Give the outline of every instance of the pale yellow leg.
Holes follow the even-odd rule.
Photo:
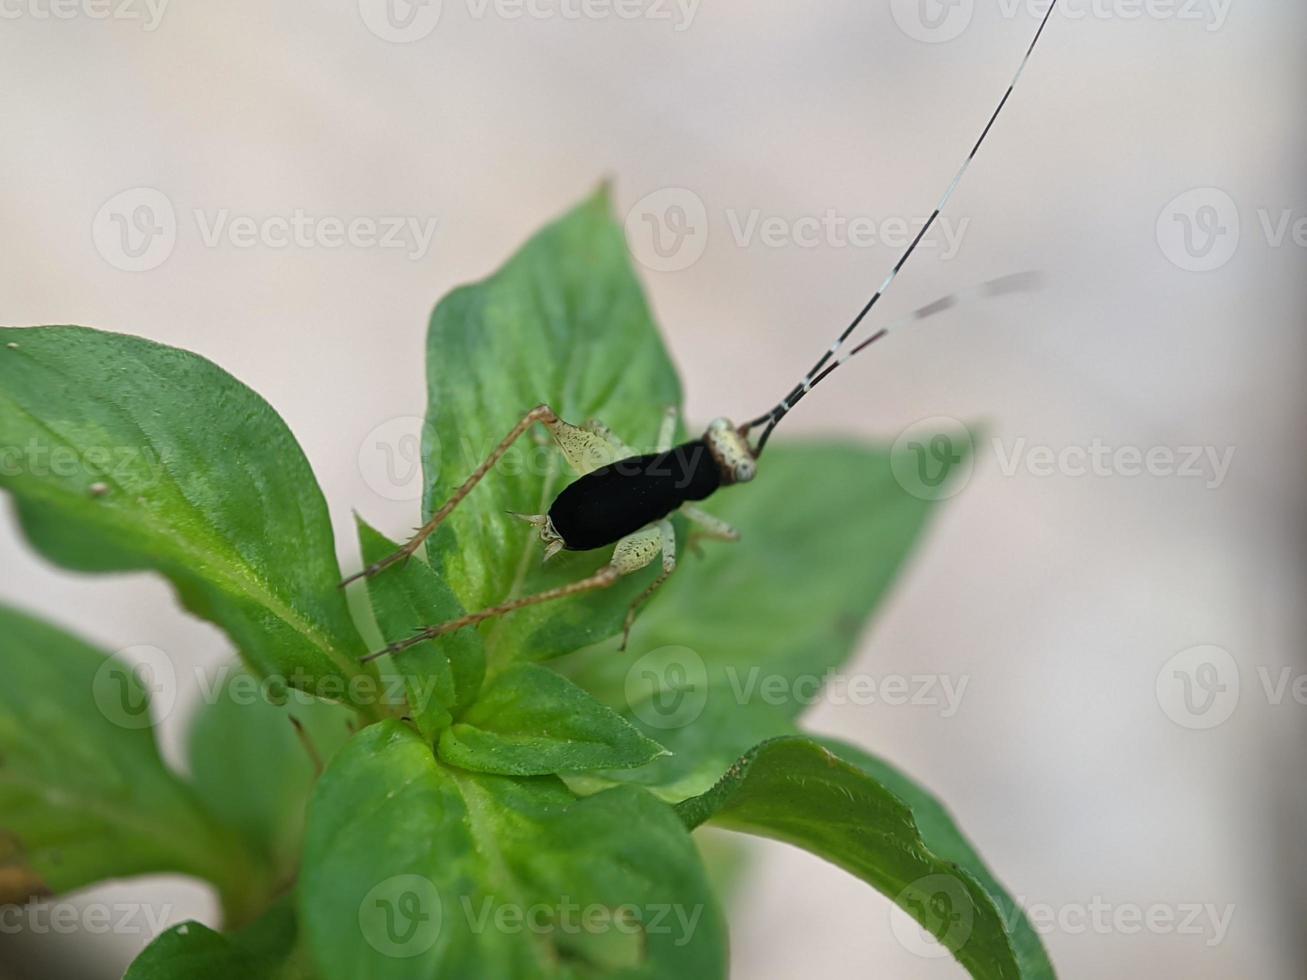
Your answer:
[[[659,549],[662,555],[662,570],[656,579],[631,603],[626,616],[620,650],[624,651],[627,647],[631,630],[638,610],[667,580],[675,570],[677,563],[675,533],[672,523],[664,518],[656,526],[659,537]]]
[[[604,423],[597,419],[591,419],[585,423],[585,429],[607,442],[618,455],[614,461],[638,455],[636,451],[628,445]]]
[[[693,505],[687,504],[680,507],[680,512],[699,529],[699,535],[719,540],[734,542],[740,540],[740,532],[728,523],[708,513]]]
[[[646,567],[658,554],[662,540],[659,525],[652,525],[624,538],[616,545],[611,561],[588,578],[529,596],[519,598],[437,625],[426,627],[405,640],[395,642],[363,658],[364,663],[385,655],[399,653],[417,644],[529,606],[609,587],[622,577]]]
[[[396,563],[411,557],[424,542],[510,449],[514,442],[535,423],[540,422],[553,429],[561,421],[548,405],[541,404],[527,413],[455,493],[398,551],[350,576],[341,582],[342,587],[358,579],[372,576]]]
[[[678,411],[676,406],[668,406],[665,410],[660,426],[656,451],[661,453],[670,450],[674,443]]]
[[[615,462],[631,454],[602,423],[592,421],[581,427],[574,426],[560,419],[548,424],[551,435],[572,468],[579,475],[585,475],[597,469]]]

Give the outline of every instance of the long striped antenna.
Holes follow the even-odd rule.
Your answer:
[[[756,426],[767,424],[755,448],[755,455],[760,453],[779,422],[804,396],[841,364],[888,333],[888,328],[879,331],[846,352],[844,346],[849,337],[868,315],[888,289],[950,200],[1020,80],[1035,48],[1056,6],[1056,0],[1052,0],[1005,93],[936,207],[893,267],[884,281],[831,346],[793,389],[771,410],[741,427],[741,432],[746,434]]]
[[[1027,271],[992,279],[952,293],[923,306],[903,316],[851,347],[844,349],[813,378],[810,387],[814,387],[823,379],[837,368],[882,338],[915,322],[926,319],[976,300],[1000,297],[1013,294],[1035,292],[1042,287],[1042,277],[1037,271]]]

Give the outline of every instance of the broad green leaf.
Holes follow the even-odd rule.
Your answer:
[[[553,777],[522,779],[470,773],[439,764],[418,734],[394,721],[364,729],[338,754],[312,800],[299,898],[301,924],[320,976],[327,980],[476,977],[580,978],[597,976],[710,980],[725,975],[724,926],[691,839],[672,809],[638,788],[619,788],[579,801]]]
[[[327,509],[308,463],[283,421],[263,399],[204,358],[138,338],[77,327],[59,326],[0,330],[0,486],[13,493],[23,529],[35,548],[55,563],[80,571],[156,570],[170,579],[186,609],[225,628],[254,669],[317,694],[325,682],[372,674],[357,664],[362,645],[337,586],[339,575]],[[361,705],[369,715],[381,716],[378,704]]]
[[[927,521],[933,505],[909,493],[896,479],[888,452],[847,443],[771,444],[752,483],[730,489],[707,502],[706,508],[735,525],[743,533],[740,543],[703,542],[703,558],[684,554],[680,567],[636,622],[629,654],[618,654],[603,645],[559,662],[562,670],[609,705],[621,710],[674,754],[643,768],[614,776],[659,788],[671,799],[702,792],[731,761],[766,737],[789,733],[791,721],[819,699],[827,674],[846,662],[868,620],[894,582]]]
[[[809,738],[789,737],[762,743],[735,763],[711,791],[678,804],[677,811],[691,828],[709,821],[718,826],[780,840],[808,850],[857,875],[888,896],[951,952],[979,980],[1052,978],[1053,971],[1034,931],[935,799],[884,764],[855,751],[847,759]]]
[[[474,630],[463,630],[433,641],[423,642],[389,659],[404,680],[410,715],[423,733],[432,739],[452,722],[453,716],[475,700],[485,675],[485,654],[482,636]],[[416,629],[457,618],[465,612],[450,588],[428,565],[413,559],[367,580],[367,591],[379,629],[388,642],[409,637]],[[357,518],[359,538],[364,562],[369,564],[395,552],[398,546]]]
[[[326,764],[348,738],[357,716],[345,706],[321,701],[294,690],[282,704],[271,702],[266,684],[235,665],[229,665],[202,686],[205,705],[194,718],[189,735],[188,754],[192,786],[211,814],[242,833],[250,848],[270,870],[276,882],[292,882],[298,865],[307,802],[318,773],[317,762]],[[303,727],[303,737],[296,733],[295,722]]]
[[[151,728],[151,689],[168,693],[167,664],[156,665],[156,673],[133,668],[50,626],[0,606],[0,647],[6,680],[0,686],[0,840],[8,840],[10,868],[0,879],[27,888],[63,893],[106,879],[155,872],[177,872],[205,878],[219,887],[227,909],[242,910],[260,902],[271,886],[265,871],[236,834],[221,827],[205,813],[192,791],[163,766]]]
[[[438,752],[442,761],[477,772],[525,776],[637,767],[666,752],[610,708],[548,668],[533,664],[518,664],[506,669],[489,683],[475,704],[439,737]]]
[[[1053,969],[1040,939],[1021,908],[995,876],[939,800],[903,773],[884,761],[854,746],[834,739],[818,738],[818,742],[841,759],[866,773],[909,806],[922,838],[934,854],[964,869],[982,885],[1009,927],[1011,941],[1015,949],[1022,977],[1053,977]]]
[[[238,933],[218,933],[197,922],[186,922],[169,929],[154,940],[129,967],[123,980],[310,980],[311,975],[297,957],[297,933],[293,904],[284,901],[272,909],[257,922]]]
[[[598,416],[637,451],[651,449],[664,407],[681,403],[680,385],[631,267],[622,232],[612,219],[605,190],[537,234],[495,274],[480,283],[458,289],[441,301],[432,316],[427,344],[429,403],[424,452],[428,491],[424,503],[426,515],[441,505],[531,408],[545,402],[575,425]],[[506,512],[544,513],[558,492],[575,477],[556,451],[526,436],[460,506],[428,544],[428,553],[469,611],[499,603],[509,595],[530,594],[585,577],[609,559],[611,550],[562,554],[542,568],[542,549],[531,530]],[[599,593],[522,610],[487,628],[491,659],[545,659],[618,633],[628,602],[646,586],[655,570],[650,569]]]

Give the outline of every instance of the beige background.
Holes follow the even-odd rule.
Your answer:
[[[948,213],[968,225],[955,257],[924,251],[884,304],[890,315],[988,277],[1038,267],[1049,277],[1043,293],[955,312],[886,343],[795,411],[789,433],[841,432],[890,441],[920,419],[945,415],[987,425],[973,479],[945,510],[850,671],[969,679],[961,709],[822,703],[808,720],[896,760],[943,796],[1015,894],[1061,919],[1045,939],[1064,976],[1301,976],[1302,705],[1270,703],[1257,670],[1302,672],[1300,486],[1303,245],[1268,240],[1285,208],[1302,218],[1302,12],[1296,4],[1195,3],[1189,16],[1130,15],[1132,2],[1100,0],[1056,16],[1024,83]],[[506,17],[466,0],[448,0],[428,37],[392,44],[370,32],[356,2],[173,2],[154,31],[133,20],[43,19],[49,0],[4,0],[0,31],[0,320],[12,324],[74,322],[139,334],[203,353],[267,396],[297,433],[328,495],[346,563],[355,562],[349,512],[356,507],[394,535],[413,525],[415,488],[388,484],[375,451],[375,427],[422,412],[422,334],[430,305],[454,284],[485,274],[536,227],[611,176],[621,213],[655,190],[682,187],[704,203],[706,250],[689,268],[643,274],[698,417],[757,412],[787,387],[893,263],[893,248],[741,244],[731,228],[750,214],[914,219],[926,214],[1005,83],[1036,23],[1024,6],[981,4],[957,38],[932,43],[909,36],[913,4],[713,0],[681,26],[654,19]],[[760,844],[760,860],[732,919],[736,977],[959,977],[951,961],[919,959],[894,940],[886,899],[801,852]],[[59,573],[27,553],[7,520],[0,524],[0,596],[75,627],[110,650],[149,642],[186,664],[219,663],[229,648],[219,632],[180,614],[161,583],[144,575],[92,580]],[[205,245],[193,211],[265,217],[299,209],[318,216],[400,215],[439,221],[430,250],[415,260],[394,249]],[[1203,478],[1004,474],[1017,448],[1090,446],[1096,438],[1111,447],[1235,447],[1230,474],[1214,489]],[[1157,678],[1170,657],[1202,643],[1229,651],[1243,685],[1231,718],[1208,731],[1178,725],[1158,704]],[[97,212],[125,189],[157,189],[177,213],[176,247],[157,269],[127,273],[106,259],[115,239],[92,233]],[[115,976],[147,936],[0,937],[0,960],[17,975]],[[1195,186],[1223,190],[1240,217],[1239,247],[1214,271],[1185,271],[1168,202]],[[1079,926],[1076,913],[1098,901],[1113,911],[1234,906],[1226,936]],[[150,881],[99,888],[79,901],[163,901],[175,919],[214,914],[203,887]],[[194,689],[163,725],[173,759]],[[1180,202],[1206,229],[1212,195]],[[942,9],[958,26],[972,5]]]

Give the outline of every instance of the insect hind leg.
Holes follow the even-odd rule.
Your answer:
[[[659,549],[662,555],[662,570],[654,580],[630,605],[625,619],[621,644],[618,650],[626,651],[631,631],[638,611],[668,579],[677,567],[677,559],[675,533],[672,523],[668,520],[664,519],[655,526],[659,537]]]
[[[589,419],[582,428],[597,436],[608,444],[618,455],[619,459],[637,455],[636,451],[615,434],[607,424],[598,419]]]
[[[407,639],[391,643],[386,647],[363,658],[363,663],[390,654],[397,654],[426,640],[433,639],[530,606],[610,587],[623,577],[644,568],[658,555],[662,542],[659,525],[653,525],[629,535],[618,542],[611,561],[589,577],[569,584],[513,600],[439,624],[423,628]]]
[[[526,413],[476,470],[410,539],[399,550],[343,580],[339,585],[343,587],[359,579],[370,577],[397,563],[404,561],[411,557],[459,504],[503,457],[517,440],[537,421],[552,429],[562,421],[548,404],[541,404]]]
[[[604,566],[591,576],[570,584],[513,600],[439,624],[423,628],[407,639],[395,642],[380,650],[363,657],[361,662],[367,662],[389,654],[396,654],[429,639],[434,639],[529,606],[609,587],[621,578],[621,573],[612,564]]]

